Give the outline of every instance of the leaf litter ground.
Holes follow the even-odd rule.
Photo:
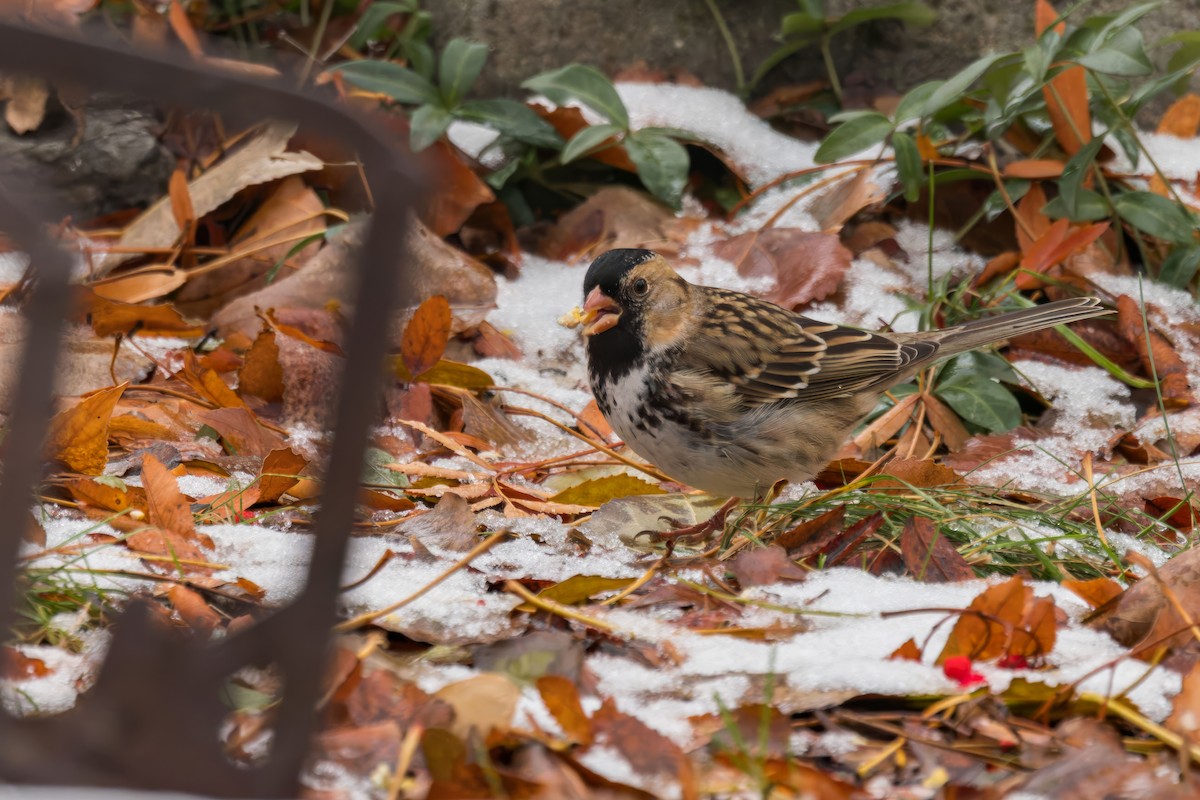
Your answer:
[[[970,519],[952,543],[901,518],[904,534],[838,555],[829,541],[800,540],[783,555],[739,537],[725,554],[682,548],[669,563],[641,532],[668,516],[688,523],[715,510],[649,470],[602,454],[562,430],[603,424],[591,413],[579,336],[557,322],[578,301],[588,254],[596,252],[594,223],[574,229],[569,215],[559,222],[557,252],[521,252],[519,275],[497,282],[495,308],[480,315],[522,355],[474,359],[499,401],[473,402],[453,385],[464,373],[443,358],[451,323],[444,310],[419,311],[398,351],[413,384],[398,394],[374,439],[384,456],[371,474],[367,517],[345,566],[342,608],[350,623],[330,680],[334,694],[306,783],[313,793],[384,796],[406,780],[390,772],[419,738],[426,765],[456,756],[468,772],[412,778],[406,792],[432,784],[464,791],[490,774],[451,744],[479,740],[535,760],[556,752],[590,784],[672,798],[744,790],[756,770],[829,797],[851,796],[853,775],[876,797],[920,780],[981,786],[996,781],[970,772],[981,763],[1031,771],[1073,750],[1043,722],[1063,715],[1094,716],[1098,702],[1143,734],[1178,711],[1181,671],[1132,657],[1141,635],[1118,641],[1090,621],[1098,596],[1069,582],[1004,578],[1021,569],[970,545],[969,537],[1077,556],[1082,577],[1107,575],[1195,597],[1196,585],[1150,576],[1183,542],[1161,526],[1137,536],[1108,506],[1109,498],[1178,498],[1198,479],[1197,463],[1182,458],[1139,467],[1109,459],[1090,466],[1112,526],[1091,537],[1053,516]],[[318,414],[272,417],[245,387],[264,383],[242,369],[238,384],[213,351],[197,364],[187,338],[135,339],[165,392],[114,391],[106,432],[66,436],[56,456],[75,465],[56,480],[76,502],[43,504],[33,511],[41,533],[24,546],[30,584],[43,587],[39,637],[7,648],[3,704],[14,713],[51,713],[68,708],[93,679],[108,639],[101,610],[136,592],[160,596],[165,618],[200,635],[213,635],[298,595],[312,544],[306,526],[320,478],[302,465],[320,461],[328,441]],[[896,259],[877,248],[847,251],[817,218],[840,225],[867,201],[783,185],[767,191],[735,223],[713,223],[694,201],[676,216],[654,207],[642,218],[621,217],[636,192],[605,189],[584,206],[602,219],[602,247],[644,245],[669,252],[689,280],[765,294],[835,322],[915,331],[921,313],[903,298],[923,296],[927,280],[968,280],[985,266],[944,232],[903,220],[889,230]],[[1111,454],[1121,432],[1134,430],[1143,444],[1200,437],[1198,417],[1187,407],[1155,420],[1128,387],[1100,368],[1049,362],[1033,351],[1013,363],[1023,384],[1054,406],[1038,428],[971,439],[948,460],[961,484],[1086,507],[1092,493],[1082,465]],[[813,147],[776,132],[722,91],[681,86],[619,84],[634,123],[695,130],[755,187],[812,166]],[[1120,275],[1093,275],[1106,292],[1144,300],[1153,325],[1167,332],[1194,385],[1200,372],[1200,319],[1190,295]],[[324,375],[323,359],[337,360],[336,336],[318,313],[263,318],[284,369],[284,405],[319,405],[288,374],[288,365]],[[268,671],[242,673],[226,739],[233,757],[252,761],[269,743],[269,701],[278,687]],[[780,512],[743,515],[741,526],[769,539],[817,517],[817,485],[786,488]],[[896,754],[903,746],[943,748],[970,740],[986,755],[910,770]],[[896,522],[864,511],[869,484],[849,493],[835,537]],[[431,427],[434,402],[458,404],[465,424],[441,432]],[[172,443],[153,482],[143,460],[157,438]],[[283,449],[300,460],[275,474],[263,462]],[[255,506],[271,475],[287,484],[268,503]],[[463,149],[483,146],[477,131],[451,129]],[[906,480],[904,495],[928,498],[936,487]],[[55,593],[83,597],[72,609],[55,613]],[[457,378],[431,387],[421,377],[438,368]],[[809,543],[829,561],[794,562]],[[199,411],[177,398],[182,386],[206,406]],[[932,449],[901,438],[899,453]],[[1144,557],[1113,569],[1127,549]],[[863,175],[887,185],[883,167]],[[526,765],[541,781],[554,771]],[[1086,728],[1075,739],[1105,735]]]

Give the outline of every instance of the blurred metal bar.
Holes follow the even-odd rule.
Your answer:
[[[411,289],[396,277],[409,209],[416,201],[417,176],[387,138],[340,105],[276,82],[214,69],[167,54],[134,52],[127,47],[79,39],[9,23],[0,23],[0,69],[39,75],[93,91],[117,91],[149,99],[163,106],[215,111],[240,124],[272,117],[293,120],[362,159],[377,208],[359,259],[356,301],[335,421],[335,436],[305,589],[297,601],[251,629],[211,645],[174,638],[154,625],[149,610],[135,602],[115,624],[112,647],[96,684],[72,711],[50,718],[16,719],[0,713],[0,780],[23,783],[117,786],[181,791],[226,797],[294,797],[315,722],[315,708],[336,614],[337,589],[353,517],[361,465],[370,423],[377,417],[391,310],[411,298]],[[43,476],[41,448],[52,403],[52,389],[67,304],[70,259],[44,236],[37,217],[14,201],[11,188],[0,192],[0,226],[31,254],[38,281],[27,308],[32,323],[5,447],[0,503],[0,572],[15,577],[17,553],[34,488]],[[225,714],[218,690],[234,670],[250,664],[279,666],[286,682],[268,761],[257,767],[234,766],[221,751],[218,728]],[[12,608],[0,602],[0,630],[12,625]]]

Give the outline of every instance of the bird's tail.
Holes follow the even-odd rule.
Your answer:
[[[939,346],[936,357],[938,359],[984,346],[993,342],[1011,338],[1046,328],[1113,313],[1100,305],[1100,300],[1091,296],[1061,300],[992,317],[968,322],[935,333]]]

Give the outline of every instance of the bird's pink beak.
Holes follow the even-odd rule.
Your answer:
[[[583,321],[585,325],[582,333],[586,336],[593,336],[608,330],[617,325],[620,317],[620,309],[614,300],[602,292],[599,287],[595,287],[589,293],[583,306]]]

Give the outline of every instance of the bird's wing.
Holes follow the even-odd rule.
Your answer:
[[[731,387],[733,397],[743,409],[788,400],[807,402],[844,396],[875,385],[886,386],[916,362],[928,360],[939,348],[935,340],[907,339],[902,342],[884,335],[805,318],[775,305],[738,293],[706,288],[709,295],[709,311],[703,318],[705,324],[681,354],[679,366],[688,376],[706,375]]]

